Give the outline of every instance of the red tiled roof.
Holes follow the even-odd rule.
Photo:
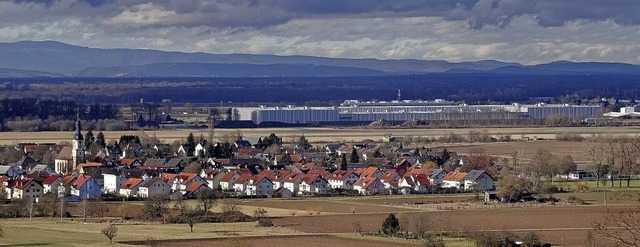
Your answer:
[[[467,175],[467,173],[461,172],[451,172],[447,174],[443,177],[443,180],[452,181],[462,181]]]
[[[72,186],[76,189],[80,189],[84,184],[92,178],[91,176],[85,175],[81,175],[83,176],[79,176],[74,182]]]
[[[381,180],[387,182],[389,182],[395,179],[399,179],[400,177],[397,172],[392,171],[388,171],[379,178]]]
[[[71,176],[65,176],[60,182],[61,185],[65,186],[73,183],[76,179],[75,177]]]
[[[135,159],[120,159],[120,164],[123,165],[130,166],[137,160]]]
[[[230,182],[230,181],[234,176],[238,174],[238,173],[231,171],[229,172],[228,172],[221,178],[220,182]]]
[[[203,186],[204,186],[204,184],[200,182],[196,182],[192,183],[188,186],[186,187],[185,191],[189,193],[194,191],[198,189]]]
[[[246,175],[241,175],[237,180],[236,178],[235,184],[242,184],[246,182],[248,182],[248,180],[252,178],[250,175],[244,174]]]
[[[43,184],[46,185],[52,184],[53,182],[60,178],[60,177],[61,176],[53,174],[55,175],[50,175],[48,178],[43,181]]]
[[[121,184],[120,189],[129,189],[129,190],[133,189],[145,180],[138,178],[130,178],[125,181],[125,182]]]
[[[33,179],[29,178],[25,179],[21,179],[10,181],[7,187],[9,188],[13,188],[21,190],[25,188],[29,184],[34,181]]]

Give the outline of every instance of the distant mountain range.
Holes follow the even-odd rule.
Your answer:
[[[250,77],[273,76],[295,77],[312,76],[361,76],[406,75],[441,73],[446,74],[471,74],[469,73],[516,75],[553,75],[640,74],[640,66],[622,63],[583,62],[556,61],[551,63],[527,66],[521,64],[487,60],[472,62],[453,63],[441,60],[422,60],[410,59],[390,60],[333,58],[306,56],[251,55],[247,54],[218,54],[173,52],[139,49],[101,49],[76,46],[53,41],[24,41],[13,43],[0,43],[0,77]]]

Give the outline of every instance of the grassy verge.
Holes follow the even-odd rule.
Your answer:
[[[356,239],[378,241],[387,242],[391,243],[412,244],[419,246],[423,245],[423,241],[414,240],[410,240],[399,238],[392,238],[377,236],[363,236],[359,234],[347,233],[342,234],[338,234],[337,236],[343,238]],[[451,238],[445,237],[444,240],[445,246],[450,247],[474,246],[476,245],[471,241],[467,239],[463,238],[460,239],[456,238]]]
[[[40,245],[53,246],[126,246],[122,244],[109,245],[108,240],[100,231],[108,225],[104,224],[84,223],[67,219],[62,222],[49,219],[37,218],[32,220],[26,219],[4,219],[1,224],[5,233],[5,237],[0,239],[0,245],[23,246],[36,246]],[[290,234],[295,231],[284,228],[268,228],[256,227],[255,221],[245,223],[204,223],[196,224],[193,233],[189,232],[189,227],[185,224],[122,224],[116,225],[118,229],[114,242],[125,241],[143,241],[149,238],[158,240],[220,238],[232,236],[257,236]]]

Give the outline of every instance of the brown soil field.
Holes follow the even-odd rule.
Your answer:
[[[329,213],[353,213],[354,210],[357,213],[381,213],[395,211],[401,212],[410,211],[415,211],[415,208],[402,207],[401,204],[410,203],[429,204],[468,201],[472,199],[473,195],[419,195],[421,196],[415,195],[411,196],[368,197],[325,198],[284,199],[273,199],[249,201],[242,201],[242,205],[254,207],[262,207],[269,211],[272,209],[279,209],[288,210],[292,213],[296,213],[319,212],[322,214]]]
[[[518,152],[519,159],[530,159],[535,154],[538,149],[545,149],[557,155],[571,155],[575,162],[589,162],[589,158],[586,152],[586,148],[589,143],[583,142],[565,142],[549,140],[544,140],[542,141],[512,142],[482,143],[461,145],[457,144],[451,145],[442,145],[441,147],[445,148],[445,147],[460,154],[467,154],[474,151],[474,149],[482,149],[486,154],[510,158],[514,152]]]
[[[612,210],[621,209],[621,207],[581,206],[558,206],[556,207],[530,208],[498,209],[468,210],[433,212],[406,212],[390,211],[401,217],[405,217],[409,220],[410,232],[413,227],[413,222],[423,215],[434,221],[457,226],[461,225],[466,231],[495,231],[508,230],[516,232],[523,232],[534,231],[539,233],[543,241],[558,244],[563,243],[579,247],[584,241],[586,232],[593,227],[593,222],[603,219],[605,210],[608,209]],[[377,231],[381,226],[382,221],[389,213],[367,214],[361,214],[333,215],[326,215],[302,217],[276,218],[274,224],[304,232],[324,233],[346,233],[353,232],[353,223],[359,221],[365,231]]]
[[[340,142],[360,141],[366,139],[378,141],[387,135],[400,136],[416,136],[439,137],[451,133],[466,135],[472,130],[485,131],[492,135],[497,136],[505,134],[511,135],[513,139],[519,139],[523,137],[553,139],[557,133],[565,133],[580,134],[586,136],[597,134],[620,135],[637,135],[639,127],[532,127],[530,128],[468,128],[446,129],[374,129],[352,128],[271,128],[249,129],[239,129],[244,136],[267,136],[271,133],[275,133],[286,141],[288,141],[303,134],[313,143]],[[46,131],[42,132],[0,132],[0,144],[13,144],[19,142],[52,142],[56,143],[70,141],[73,132],[65,132]],[[208,129],[183,129],[175,130],[143,131],[149,136],[155,136],[166,143],[179,139],[185,139],[190,132],[197,136],[201,134],[208,136]],[[142,131],[103,131],[107,140],[116,140],[122,135],[142,134]],[[234,133],[237,129],[215,129],[216,136],[225,133]]]
[[[157,246],[179,246],[190,247],[213,246],[249,246],[272,247],[301,246],[310,247],[344,246],[363,247],[411,246],[419,246],[419,243],[410,243],[395,241],[369,240],[364,239],[346,238],[328,235],[318,235],[316,236],[288,236],[266,237],[259,237],[232,239],[200,239],[172,241],[160,241]]]

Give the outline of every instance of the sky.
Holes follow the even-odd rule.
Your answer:
[[[76,45],[99,48],[138,48],[187,52],[299,55],[351,58],[446,60],[452,62],[487,60],[536,64],[559,60],[640,63],[640,0],[208,0],[6,0],[0,0],[0,42],[13,42],[25,40],[53,40]]]

